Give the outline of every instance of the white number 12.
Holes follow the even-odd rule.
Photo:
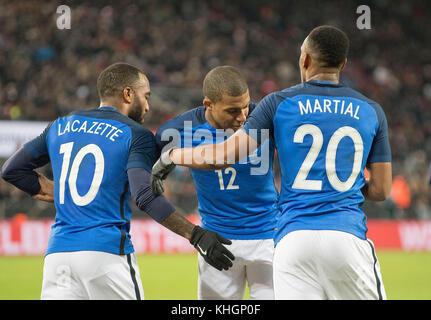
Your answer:
[[[231,175],[230,179],[226,188],[226,190],[232,190],[239,189],[239,187],[238,185],[234,185],[234,183],[236,176],[237,173],[235,169],[231,167],[224,169],[224,173],[227,174],[231,173]],[[223,178],[223,171],[221,170],[215,170],[218,174],[220,189],[221,190],[225,190]]]

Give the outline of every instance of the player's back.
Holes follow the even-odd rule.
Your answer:
[[[116,254],[127,254],[133,252],[133,247],[129,236],[131,210],[129,205],[130,193],[128,185],[127,169],[134,165],[131,157],[131,147],[138,140],[148,140],[150,146],[155,136],[140,125],[110,107],[104,107],[99,109],[74,112],[53,122],[45,133],[45,138],[50,160],[52,165],[55,195],[56,216],[48,245],[47,254],[54,252],[91,250],[108,252]],[[151,164],[156,155],[149,149],[147,170],[151,172]],[[136,157],[136,161],[142,161]]]
[[[279,218],[276,242],[291,231],[309,229],[320,229],[346,231],[365,240],[366,228],[366,217],[361,208],[364,199],[361,190],[365,183],[364,170],[367,163],[390,161],[390,147],[380,143],[387,134],[386,118],[380,106],[356,91],[343,85],[329,82],[310,81],[270,95],[264,99],[265,108],[272,120],[272,131],[278,152],[282,178],[280,205],[283,211]]]

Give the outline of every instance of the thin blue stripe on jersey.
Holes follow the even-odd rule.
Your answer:
[[[282,184],[279,204],[282,212],[278,219],[275,240],[276,244],[287,233],[297,230],[313,230],[320,229],[345,231],[365,240],[367,231],[366,224],[366,217],[361,208],[364,200],[361,190],[365,183],[364,169],[368,162],[391,162],[391,156],[386,118],[382,109],[378,104],[352,89],[341,84],[319,81],[310,81],[281,91],[272,93],[263,99],[249,118],[243,129],[246,133],[251,129],[269,129],[274,140],[278,152],[282,178]]]
[[[276,216],[279,212],[278,207],[278,194],[274,184],[272,165],[273,165],[274,149],[272,142],[267,140],[266,145],[261,147],[253,156],[243,159],[238,163],[229,168],[221,170],[204,170],[190,169],[196,187],[202,226],[207,229],[214,231],[230,239],[264,239],[273,238]],[[162,135],[169,136],[169,132],[174,135],[175,131],[181,133],[171,145],[180,145],[179,138],[183,147],[194,147],[198,145],[223,141],[227,137],[217,136],[217,131],[205,119],[205,107],[202,106],[191,110],[163,124],[156,134],[156,140],[160,151],[170,142],[162,140]],[[259,164],[256,160],[260,158],[262,150],[268,150],[268,158],[265,165]],[[259,171],[257,175],[250,175],[252,169]],[[250,109],[250,114],[256,105],[251,104]]]
[[[127,169],[137,167],[145,168],[149,173],[157,157],[154,135],[142,126],[110,107],[102,107],[98,109],[74,112],[53,122],[42,135],[23,146],[35,156],[49,154],[53,172],[56,213],[55,222],[52,228],[46,253],[89,250],[109,252],[115,254],[127,254],[134,251],[129,233],[130,229],[131,210],[129,205],[130,193],[128,184]]]

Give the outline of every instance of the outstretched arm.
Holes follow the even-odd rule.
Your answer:
[[[270,136],[273,131],[273,120],[279,101],[275,93],[266,96],[258,105],[251,115],[247,118],[247,122],[242,129],[238,131],[222,143],[205,145],[194,148],[171,149],[163,153],[155,164],[152,169],[152,189],[155,194],[159,194],[163,193],[163,181],[176,165],[180,165],[203,170],[214,170],[226,168],[234,164],[243,158],[252,153]]]
[[[259,146],[256,140],[251,137],[243,130],[238,130],[235,134],[230,137],[223,143],[213,144],[200,146],[193,148],[173,149],[169,156],[173,164],[180,165],[197,169],[210,170],[226,168],[234,164],[244,157],[254,152]]]
[[[214,170],[226,168],[236,163],[241,159],[254,152],[259,146],[256,140],[251,137],[243,130],[238,130],[235,134],[228,138],[225,142],[216,144],[211,144],[200,146],[193,148],[173,148],[168,150],[161,154],[160,158],[156,162],[152,168],[151,185],[154,194],[159,195],[164,192],[163,182],[176,165],[180,165],[192,168],[204,170]]]

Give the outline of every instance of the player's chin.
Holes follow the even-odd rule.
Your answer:
[[[146,115],[147,115],[147,112],[142,112],[144,113],[141,113],[140,117],[140,121],[139,121],[142,125],[144,123]]]
[[[142,114],[140,115],[129,115],[130,118],[136,122],[142,124],[144,123],[144,115]]]

